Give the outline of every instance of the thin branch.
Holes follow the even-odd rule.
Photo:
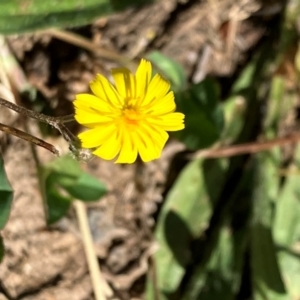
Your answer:
[[[25,108],[21,106],[17,105],[2,98],[0,98],[0,105],[4,106],[19,113],[23,115],[37,120],[41,122],[47,123],[55,127],[57,123],[57,118],[55,117],[48,116],[41,113],[36,112]]]
[[[41,122],[46,123],[50,125],[59,131],[63,137],[70,145],[70,150],[78,157],[78,150],[81,146],[80,140],[70,132],[68,128],[63,124],[74,120],[74,118],[71,114],[63,117],[54,117],[50,116],[30,110],[23,107],[10,102],[0,97],[0,105],[4,106],[21,114],[27,117],[35,119]]]
[[[56,155],[59,156],[59,152],[53,145],[46,142],[40,139],[25,132],[20,130],[1,123],[0,124],[0,130],[7,133],[18,137],[19,138],[20,138],[36,145],[44,148]]]

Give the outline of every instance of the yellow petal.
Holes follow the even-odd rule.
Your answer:
[[[150,62],[144,59],[142,59],[138,67],[135,75],[136,79],[136,96],[139,97],[144,97],[145,94],[146,96],[147,89],[151,79],[152,73],[152,67]]]
[[[160,98],[164,97],[166,95],[170,88],[170,83],[159,74],[156,74],[151,81],[149,85],[147,90],[147,94],[142,103],[142,106],[146,106],[147,105],[154,100]]]
[[[75,111],[75,120],[80,124],[89,127],[93,127],[101,123],[110,123],[113,121],[113,117],[111,116],[107,116],[103,115],[100,113],[90,112],[89,110],[79,109],[76,108]]]
[[[149,162],[156,159],[160,157],[161,153],[162,152],[158,152],[156,148],[149,148],[145,146],[145,143],[141,137],[140,136],[137,140],[137,145],[139,154],[143,162]]]
[[[111,70],[117,90],[123,99],[136,99],[136,87],[135,76],[126,68],[116,68]]]
[[[115,133],[109,137],[106,141],[106,142],[93,152],[93,154],[102,158],[103,159],[107,160],[111,160],[115,158],[120,151],[121,145],[120,140],[119,140],[117,135],[115,131]]]
[[[161,155],[162,149],[167,139],[166,136],[162,136],[162,135],[152,128],[145,125],[143,127],[139,127],[134,134],[134,141],[137,146],[137,148],[141,158],[144,162],[148,162],[155,159],[159,158]]]
[[[150,124],[158,126],[162,129],[168,131],[177,131],[183,129],[184,129],[184,114],[177,112],[176,112],[168,114],[157,117],[151,117],[147,118],[147,120]]]
[[[156,99],[153,103],[152,105],[148,105],[148,107],[145,111],[145,114],[148,114],[152,116],[157,116],[169,113],[174,112],[176,108],[176,105],[174,99],[174,93],[172,92],[170,92],[162,98]]]
[[[161,151],[165,145],[169,137],[169,134],[164,130],[157,126],[153,126],[152,124],[146,123],[145,122],[141,124],[140,125],[141,135],[142,133],[142,132],[150,138],[155,146],[157,148]]]
[[[129,131],[124,127],[123,129],[122,127],[121,137],[120,137],[122,141],[120,153],[116,163],[133,163],[136,159],[138,154],[136,145],[133,143],[132,138],[132,137]]]
[[[83,149],[84,148],[93,148],[98,147],[103,144],[107,140],[116,129],[117,128],[113,125],[109,125],[111,126],[103,126],[88,130],[79,134],[78,137],[81,141]]]
[[[78,94],[73,102],[75,108],[82,109],[90,109],[91,111],[95,111],[95,110],[103,112],[110,112],[112,111],[111,107],[107,104],[107,102],[93,95],[87,94]]]
[[[119,108],[123,105],[123,102],[120,96],[112,84],[103,76],[99,74],[97,74],[96,78],[90,83],[90,87],[92,91],[95,95],[101,99],[102,99],[107,102],[107,104],[111,105],[112,107]]]

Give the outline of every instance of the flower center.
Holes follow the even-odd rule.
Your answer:
[[[139,109],[139,105],[141,101],[141,98],[129,98],[125,99],[125,104],[122,109],[122,118],[125,123],[130,127],[138,125],[141,120],[143,117]]]
[[[127,108],[123,109],[123,117],[124,121],[128,124],[132,124],[133,125],[138,124],[138,123],[141,119],[142,118],[141,115],[136,109],[132,108]]]

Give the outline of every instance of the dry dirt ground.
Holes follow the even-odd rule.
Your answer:
[[[251,52],[270,29],[267,24],[281,8],[282,1],[226,0],[195,1],[162,0],[141,9],[130,9],[119,14],[98,20],[91,25],[76,29],[75,32],[89,39],[99,46],[133,59],[140,57],[152,50],[159,50],[183,65],[190,81],[196,83],[209,74],[218,78],[221,84],[229,82],[246,62]],[[9,179],[15,191],[13,206],[9,222],[2,233],[5,242],[6,254],[3,262],[0,266],[0,299],[45,300],[86,300],[94,299],[92,286],[75,214],[72,208],[65,218],[53,226],[46,227],[36,173],[36,169],[30,144],[12,137],[1,136],[1,146]],[[185,147],[176,141],[170,141],[159,160],[145,165],[139,164],[124,166],[95,159],[82,167],[107,184],[109,192],[101,201],[88,206],[88,217],[102,273],[112,290],[114,299],[142,299],[149,258],[153,250],[152,231],[157,213],[163,201],[163,194],[184,164],[179,154]],[[53,37],[48,33],[9,37],[9,45],[23,68],[30,84],[36,88],[45,108],[54,115],[64,115],[72,113],[72,102],[75,94],[88,91],[88,84],[96,72],[108,74],[110,68],[116,66],[115,62]],[[54,132],[47,140],[65,149],[67,144]],[[43,149],[37,149],[40,162],[45,163],[55,158]],[[24,120],[6,118],[7,122],[24,129]],[[30,130],[40,135],[36,123],[28,122]],[[20,104],[36,108],[24,99]]]

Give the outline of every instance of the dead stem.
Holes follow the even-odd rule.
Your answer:
[[[21,106],[17,105],[2,98],[0,98],[0,105],[4,106],[19,113],[23,115],[51,125],[54,127],[56,126],[57,121],[55,117],[48,116],[41,113],[36,112],[25,108]]]
[[[58,156],[59,156],[59,152],[53,145],[46,142],[38,138],[20,130],[1,123],[0,124],[0,130],[7,133],[18,137],[19,138],[20,138],[36,145],[44,148],[48,150],[54,154]]]
[[[81,143],[79,139],[70,132],[68,128],[63,124],[74,120],[73,115],[69,115],[61,117],[55,117],[49,116],[30,110],[18,105],[12,103],[0,97],[0,105],[4,106],[21,114],[24,116],[35,119],[41,122],[46,123],[50,125],[59,131],[65,140],[69,143],[71,151],[77,156],[77,150],[81,148]],[[36,141],[40,141],[42,140],[35,137]],[[37,145],[42,145],[38,142]],[[42,141],[43,143],[47,144],[46,142]],[[27,133],[22,133],[25,134]]]
[[[248,143],[237,145],[235,145],[223,148],[215,149],[206,149],[198,151],[190,156],[194,159],[199,158],[215,158],[228,157],[245,154],[251,153],[255,153],[263,151],[269,150],[274,147],[278,146],[282,146],[288,144],[294,144],[300,141],[300,133],[295,133],[288,136],[281,138],[279,138],[264,142],[252,143]]]

